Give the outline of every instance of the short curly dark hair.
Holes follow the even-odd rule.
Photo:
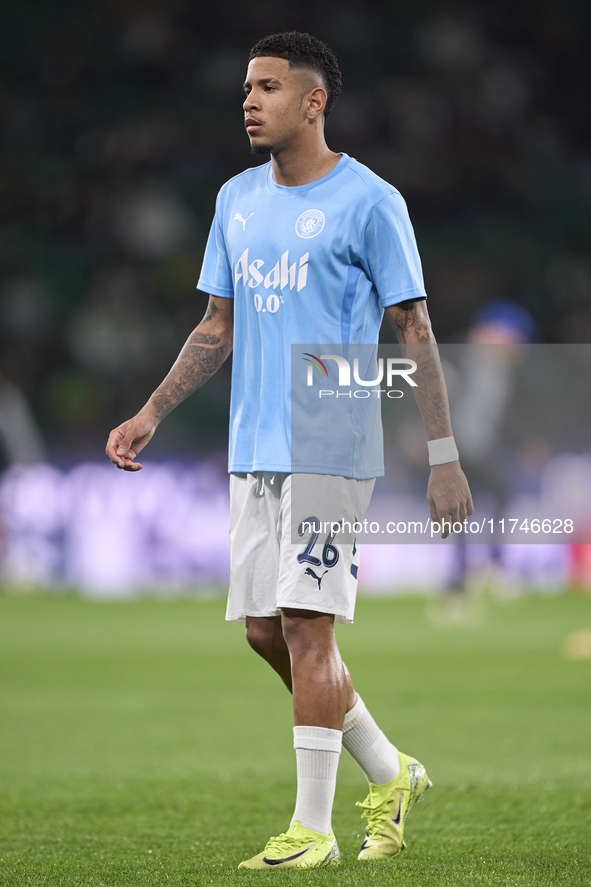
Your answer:
[[[309,69],[318,73],[322,76],[327,95],[327,99],[324,111],[324,115],[327,119],[341,90],[342,79],[336,56],[330,48],[321,41],[307,33],[292,31],[267,36],[255,44],[250,51],[248,61],[258,57],[273,57],[287,59],[291,68]]]

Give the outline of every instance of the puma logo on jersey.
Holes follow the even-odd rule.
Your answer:
[[[284,252],[268,273],[265,275],[261,270],[265,263],[263,259],[255,259],[249,263],[249,248],[242,253],[235,266],[235,286],[240,281],[252,288],[258,287],[262,285],[267,289],[283,289],[288,286],[291,291],[296,285],[296,278],[298,292],[306,286],[309,254],[308,252],[301,256],[298,262],[289,263],[289,251]]]
[[[321,583],[323,576],[329,571],[325,570],[320,577],[316,575],[316,573],[309,567],[304,571],[304,575],[308,575],[312,577],[317,581],[318,585],[318,589],[321,590]]]
[[[243,226],[243,231],[245,231],[246,222],[255,214],[251,213],[245,220],[240,213],[236,213],[233,220],[236,220],[241,222]]]

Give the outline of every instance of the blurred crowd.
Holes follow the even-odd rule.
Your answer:
[[[100,456],[109,429],[137,410],[164,375],[186,337],[203,315],[207,296],[194,290],[218,188],[228,177],[261,160],[250,156],[242,124],[242,85],[249,47],[267,33],[288,29],[309,30],[335,48],[343,73],[344,89],[326,128],[329,146],[354,156],[399,188],[408,203],[420,247],[436,334],[442,342],[463,342],[473,314],[493,299],[512,299],[530,311],[540,342],[591,342],[591,181],[588,43],[591,8],[584,0],[531,0],[523,3],[434,0],[327,4],[276,0],[244,5],[225,0],[210,5],[194,0],[5,0],[0,38],[2,157],[0,172],[0,391],[19,392],[29,404],[53,461]],[[227,436],[229,369],[227,365],[186,408],[172,415],[154,441],[153,452],[193,453]]]

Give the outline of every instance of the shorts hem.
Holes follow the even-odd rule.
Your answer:
[[[329,615],[334,615],[337,622],[349,624],[353,624],[353,616],[348,613],[338,612],[331,608],[323,608],[316,606],[310,606],[309,604],[288,602],[280,604],[273,611],[269,611],[256,613],[226,613],[225,621],[236,621],[245,622],[247,617],[258,618],[269,618],[277,615],[281,615],[281,608],[308,610]]]
[[[320,606],[302,602],[277,602],[278,609],[298,609],[307,610],[324,614],[334,615],[336,619],[352,621],[352,617],[342,611],[338,611],[333,608]]]
[[[267,618],[281,614],[281,610],[279,609],[271,613],[243,614],[236,615],[232,614],[226,614],[225,621],[236,621],[245,623],[247,617],[256,618]],[[334,613],[331,611],[314,608],[315,612],[325,613],[335,616],[335,621],[341,624],[353,624],[354,619],[346,614]],[[310,606],[299,606],[289,605],[288,608],[293,609],[303,609],[310,610]]]
[[[225,621],[236,621],[245,622],[247,617],[256,618],[269,618],[280,614],[280,610],[276,609],[275,610],[262,613],[246,613],[234,614],[226,613]]]

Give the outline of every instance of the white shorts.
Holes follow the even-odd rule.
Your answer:
[[[326,525],[317,524],[318,534],[308,525],[303,529],[298,518],[294,531],[302,530],[300,544],[292,539],[292,487],[294,480],[297,485],[297,499],[308,495],[317,502],[327,491],[332,502],[341,502],[339,517],[353,521],[362,521],[373,491],[375,479],[362,480],[324,475],[295,475],[276,472],[257,472],[253,474],[232,474],[230,478],[230,538],[231,572],[226,619],[244,621],[246,616],[267,617],[279,614],[282,608],[302,609],[335,615],[337,622],[353,622],[357,584],[359,550],[353,540],[339,545],[338,538]],[[312,502],[307,513],[302,513],[302,518],[319,513],[319,505]]]

